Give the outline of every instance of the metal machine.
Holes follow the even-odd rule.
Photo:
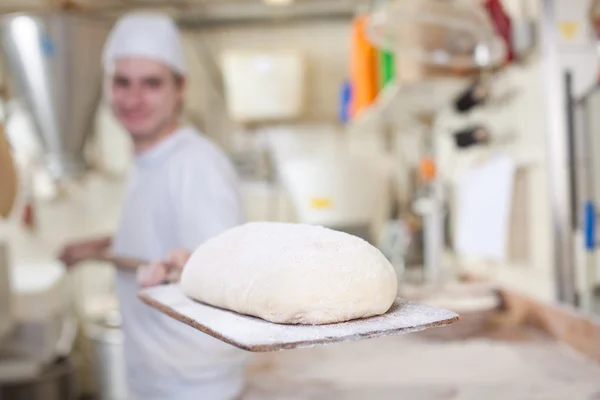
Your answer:
[[[378,104],[379,117],[390,131],[398,124],[398,113],[424,127],[422,133],[423,151],[420,169],[422,183],[412,209],[423,219],[424,263],[424,280],[430,283],[440,283],[445,243],[445,203],[443,185],[435,171],[436,150],[433,138],[433,125],[437,113],[445,107],[468,85],[468,81],[451,76],[452,71],[463,71],[465,76],[473,76],[497,67],[504,62],[507,52],[506,45],[495,31],[494,26],[482,7],[468,6],[459,1],[430,1],[414,2],[406,0],[388,2],[372,11],[367,29],[371,40],[378,48],[395,53],[399,56],[398,81],[395,92],[385,98],[385,102]]]
[[[92,129],[92,123],[100,97],[102,84],[101,48],[112,24],[97,15],[91,16],[80,13],[58,11],[38,14],[12,14],[2,17],[0,24],[4,54],[12,81],[16,82],[16,90],[32,115],[35,127],[44,151],[44,164],[55,179],[69,178],[80,175],[85,169],[83,150],[85,141]]]
[[[68,11],[8,14],[0,18],[0,28],[3,54],[14,91],[23,101],[31,115],[37,135],[43,151],[43,165],[55,181],[77,178],[85,172],[84,145],[91,130],[102,89],[101,49],[112,24],[100,16]],[[0,398],[55,399],[73,399],[77,397],[76,377],[76,362],[71,353],[76,329],[61,266],[52,264],[31,265],[15,268],[11,278],[7,244],[0,242],[0,320],[5,326],[0,327]],[[15,198],[0,200],[0,215],[7,216]],[[9,193],[15,194],[16,178],[7,182],[11,183]],[[11,156],[8,151],[0,152],[0,160]]]

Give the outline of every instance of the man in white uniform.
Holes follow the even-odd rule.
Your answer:
[[[206,240],[244,221],[236,174],[226,156],[208,139],[192,128],[179,125],[179,113],[182,103],[186,72],[181,41],[175,25],[167,18],[149,13],[125,16],[118,22],[108,40],[104,54],[106,77],[106,93],[113,112],[133,139],[135,153],[135,162],[130,178],[119,229],[113,237],[71,244],[62,251],[61,259],[69,266],[94,257],[109,249],[116,255],[152,260],[170,260],[181,267],[190,253]],[[117,265],[117,292],[122,313],[128,380],[132,400],[227,400],[237,398],[243,390],[246,353],[189,327],[158,312],[140,302],[137,297],[140,286],[135,274],[147,285],[164,278],[155,263],[143,271],[128,270]]]

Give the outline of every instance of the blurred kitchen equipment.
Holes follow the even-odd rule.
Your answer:
[[[521,62],[527,59],[530,54],[535,50],[537,42],[537,33],[538,29],[536,20],[539,13],[537,9],[538,5],[538,0],[520,0],[509,2],[502,2],[511,21],[511,27],[512,35],[511,39],[514,56],[516,62]]]
[[[600,0],[592,0],[590,7],[589,16],[591,25],[594,31],[594,34],[596,38],[597,46],[597,52],[600,56]]]
[[[121,329],[121,314],[116,310],[108,310],[102,314],[91,319],[86,326],[86,333],[93,343],[95,360],[95,373],[99,395],[99,400],[127,400],[127,389],[125,377],[125,363],[123,349],[124,338]]]
[[[103,43],[112,24],[97,15],[90,16],[81,13],[62,11],[51,11],[43,13],[16,13],[2,16],[0,23],[3,39],[2,45],[9,73],[16,84],[17,91],[23,98],[33,118],[35,127],[44,151],[45,166],[55,179],[71,178],[82,174],[86,168],[83,155],[84,144],[90,132],[101,93],[102,73],[101,54]]]
[[[17,174],[13,159],[11,154],[11,150],[9,144],[4,135],[4,126],[0,126],[0,218],[7,218],[13,208],[17,192]]]
[[[352,89],[352,94],[350,102],[350,110],[352,119],[357,116],[371,105],[377,96],[379,87],[377,79],[377,51],[369,41],[367,36],[366,27],[369,15],[357,15],[352,23],[351,30],[350,71],[350,77]]]
[[[596,282],[596,265],[595,252],[598,245],[597,240],[597,223],[598,213],[593,201],[589,200],[584,204],[584,221],[583,225],[584,243],[586,252],[585,257],[585,287],[580,298],[580,304],[583,311],[592,316],[595,311],[595,307],[597,292],[599,288]]]
[[[419,163],[419,173],[421,184],[417,191],[418,195],[413,204],[413,211],[422,217],[423,221],[424,256],[424,276],[427,281],[431,283],[437,283],[441,278],[443,254],[445,247],[445,236],[444,223],[446,211],[444,205],[443,187],[440,182],[437,163],[434,157],[435,149],[430,130],[424,137],[426,143],[425,152]]]
[[[489,142],[490,138],[489,132],[484,128],[480,126],[476,126],[463,129],[455,133],[454,132],[455,145],[459,148],[468,148],[475,145],[480,144],[484,144]]]
[[[14,336],[11,340],[11,348],[19,353],[22,357],[40,364],[48,364],[57,357],[69,356],[74,339],[75,324],[68,296],[68,287],[66,271],[59,262],[39,262],[15,265],[11,270],[11,289],[13,293],[13,315],[15,319]]]
[[[379,58],[379,85],[380,89],[385,88],[389,84],[393,83],[395,79],[395,56],[393,52],[378,50]]]
[[[65,359],[56,362],[44,367],[39,373],[34,376],[29,376],[19,379],[3,380],[0,376],[0,399],[7,400],[74,400],[78,399],[78,389],[76,377],[76,362],[71,359]]]
[[[486,100],[487,93],[476,84],[467,88],[457,77],[474,77],[476,82],[488,83],[483,78],[506,64],[507,56],[511,56],[509,31],[501,24],[496,24],[490,15],[496,15],[499,22],[506,21],[506,13],[490,13],[483,2],[427,0],[418,2],[407,0],[393,0],[371,11],[367,27],[369,38],[378,48],[394,53],[397,57],[397,91],[389,95],[386,102],[376,102],[380,109],[378,113],[387,125],[397,124],[400,109],[421,127],[420,183],[412,211],[423,219],[424,275],[429,283],[439,283],[442,277],[442,258],[446,246],[445,227],[447,216],[444,188],[437,170],[437,149],[435,138],[435,123],[438,112],[454,102],[454,107],[466,111]],[[459,87],[457,91],[442,89],[448,82]],[[487,5],[500,4],[490,0]],[[410,107],[403,107],[404,102],[410,103]],[[424,100],[416,101],[420,97]]]
[[[417,2],[410,0],[397,0],[388,3],[372,12],[367,27],[369,38],[380,48],[394,52],[400,57],[405,57],[428,65],[461,70],[490,68],[504,63],[507,49],[503,40],[496,35],[495,28],[485,9],[477,4],[458,1],[421,0]]]
[[[454,103],[455,110],[460,113],[465,113],[476,107],[484,104],[488,97],[489,93],[489,82],[478,78],[476,81],[457,97]]]
[[[10,299],[1,299],[3,305],[10,304],[10,315],[13,321],[11,328],[1,339],[0,344],[0,399],[77,399],[76,359],[71,355],[76,333],[76,323],[68,297],[68,290],[65,271],[59,263],[33,263],[26,264],[14,265],[10,272],[9,288],[1,293],[8,293]],[[7,262],[0,262],[0,268],[9,266]]]
[[[351,118],[351,111],[352,87],[351,83],[348,81],[344,81],[342,85],[340,93],[339,116],[339,120],[341,124],[346,124]]]
[[[395,219],[389,221],[385,224],[380,238],[378,247],[390,262],[394,268],[400,284],[404,277],[404,273],[406,268],[406,257],[411,244],[413,234],[408,222],[399,219]]]
[[[239,50],[229,50],[222,55],[222,66],[225,88],[227,109],[234,120],[243,123],[273,121],[289,119],[294,119],[302,114],[304,107],[305,85],[305,60],[300,52],[293,50],[261,51]]]
[[[488,13],[489,16],[494,25],[497,34],[502,37],[506,46],[506,62],[510,62],[514,60],[515,56],[515,53],[513,41],[513,29],[511,20],[504,8],[501,0],[485,0],[483,4]]]
[[[324,226],[353,234],[371,242],[386,216],[390,197],[388,184],[391,171],[382,163],[378,164],[374,158],[353,156],[345,154],[339,154],[321,158],[316,156],[301,157],[281,162],[280,171],[283,186],[290,195],[299,222]]]

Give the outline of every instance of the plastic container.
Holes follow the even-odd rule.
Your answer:
[[[302,115],[305,91],[305,84],[304,80],[305,70],[304,59],[299,52],[291,50],[265,51],[233,50],[223,53],[222,62],[227,109],[232,118],[239,122],[254,122],[293,119]]]
[[[98,384],[98,400],[127,400],[128,396],[126,377],[126,368],[124,350],[123,348],[124,340],[123,332],[121,330],[121,317],[118,311],[112,310],[104,315],[89,322],[86,326],[86,332],[93,345],[94,349],[95,362],[94,369],[96,380]]]
[[[390,172],[384,167],[377,164],[376,160],[364,157],[347,155],[338,155],[334,157],[314,157],[296,158],[282,163],[280,173],[283,184],[290,196],[296,212],[299,222],[331,227],[366,226],[373,226],[377,221],[385,207],[388,198]]]
[[[60,341],[68,314],[67,288],[66,286],[65,271],[61,264],[52,262],[43,262],[13,266],[11,273],[11,284],[13,292],[12,302],[17,342],[15,345],[19,351],[30,359],[44,363],[49,361],[56,355],[57,347]]]

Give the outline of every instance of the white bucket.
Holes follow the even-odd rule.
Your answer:
[[[290,196],[295,209],[299,222],[304,223],[334,227],[345,226],[373,226],[386,211],[389,204],[390,172],[382,163],[371,157],[363,157],[344,154],[333,157],[298,157],[282,163],[280,173],[283,184]]]

